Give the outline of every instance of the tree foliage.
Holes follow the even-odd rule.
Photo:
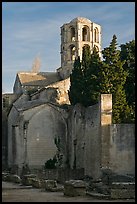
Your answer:
[[[95,47],[94,49],[92,55],[89,46],[84,46],[83,49],[82,60],[80,63],[80,57],[77,58],[74,63],[74,67],[71,75],[70,76],[70,80],[71,84],[69,92],[69,98],[72,105],[75,105],[76,103],[80,103],[84,106],[86,107],[94,104],[98,102],[99,93],[98,78],[98,69],[100,61],[99,55]]]
[[[124,71],[125,69],[128,73],[127,79],[126,80],[126,84],[125,82],[124,87],[126,95],[126,99],[128,104],[130,108],[132,113],[131,114],[131,119],[134,123],[135,117],[135,40],[133,40],[127,43],[119,45],[121,49],[120,54],[121,61],[125,61],[124,66]]]
[[[102,51],[103,57],[104,61],[103,59],[102,65],[100,68],[100,89],[101,93],[111,93],[112,95],[112,109],[113,109],[112,113],[113,115],[112,119],[113,123],[119,123],[128,122],[128,120],[130,113],[130,108],[127,103],[126,98],[125,90],[124,89],[124,85],[126,81],[127,75],[128,77],[128,72],[124,69],[124,65],[125,61],[121,61],[120,55],[120,51],[117,48],[117,39],[116,35],[113,35],[113,38],[109,46]]]
[[[78,103],[81,103],[81,97],[83,90],[83,80],[82,82],[83,77],[83,73],[81,67],[80,57],[79,56],[76,60],[75,58],[74,67],[72,73],[70,76],[70,84],[71,84],[69,92],[68,91],[70,101],[72,105],[74,105]]]
[[[117,39],[116,35],[113,35],[112,42],[111,40],[110,45],[103,50],[102,53],[103,60],[101,62],[98,52],[94,47],[92,54],[91,53],[89,46],[83,47],[82,62],[79,57],[75,60],[74,67],[70,76],[70,80],[71,84],[69,94],[70,101],[73,106],[77,103],[81,103],[85,107],[96,104],[98,101],[100,93],[105,94],[112,94],[113,114],[113,123],[128,123],[133,122],[133,116],[134,93],[133,89],[134,85],[134,73],[135,69],[134,52],[134,42],[126,43],[126,45],[121,45],[121,51],[117,49]],[[131,96],[133,99],[126,99]],[[128,86],[131,84],[130,89]]]

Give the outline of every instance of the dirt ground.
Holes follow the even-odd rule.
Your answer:
[[[19,184],[15,184],[8,182],[2,182],[2,202],[135,202],[135,200],[134,199],[126,200],[104,200],[95,198],[87,195],[84,197],[85,196],[70,197],[64,196],[63,192],[49,192],[42,190],[44,189],[39,189],[27,187],[20,186]]]

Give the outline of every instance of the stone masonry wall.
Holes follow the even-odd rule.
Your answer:
[[[76,104],[71,112],[69,119],[69,142],[68,140],[69,146],[69,160],[71,168],[78,168],[76,169],[84,168],[85,170],[85,175],[91,176],[95,179],[99,178],[100,176],[100,124],[100,105],[98,104],[95,105],[87,108],[82,107],[80,104]]]
[[[62,155],[62,164],[63,166],[66,160],[66,135],[67,133],[65,121],[64,116],[65,118],[65,114],[62,109],[59,109],[59,108],[49,104],[45,104],[37,108],[30,109],[26,111],[24,111],[24,119],[25,121],[29,121],[27,129],[26,138],[27,136],[27,145],[26,149],[27,153],[26,162],[32,168],[41,168],[41,166],[44,166],[46,161],[53,158],[56,154]],[[55,140],[58,141],[59,145],[59,150],[56,144]]]
[[[110,167],[113,172],[120,174],[128,174],[135,175],[135,125],[133,124],[114,124],[110,126],[110,150],[109,148],[110,154]]]
[[[63,104],[70,104],[69,98],[68,96],[68,92],[70,85],[70,78],[67,78],[67,79],[57,82],[47,86],[43,91],[36,93],[32,96],[31,95],[31,100],[35,100],[39,98],[39,99],[44,101],[46,102],[50,102],[62,105]]]

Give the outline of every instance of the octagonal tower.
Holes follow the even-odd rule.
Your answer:
[[[80,59],[82,59],[82,52],[83,46],[89,46],[91,50],[91,52],[93,51],[93,47],[96,46],[96,47],[99,52],[100,58],[101,56],[101,26],[97,24],[90,21],[89,19],[81,17],[77,17],[68,23],[64,24],[61,28],[61,66],[57,71],[60,75],[62,79],[69,77],[72,70],[75,58],[75,57],[80,56]]]

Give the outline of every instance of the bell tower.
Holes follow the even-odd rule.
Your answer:
[[[80,59],[82,59],[82,52],[83,46],[89,46],[92,53],[92,51],[94,46],[96,46],[96,48],[99,52],[100,57],[101,55],[101,26],[97,24],[92,22],[88,19],[82,17],[78,17],[76,18],[69,22],[71,23],[64,24],[61,28],[61,67],[57,69],[57,71],[63,80],[64,79],[69,77],[72,70],[75,59],[75,57],[80,56]]]

